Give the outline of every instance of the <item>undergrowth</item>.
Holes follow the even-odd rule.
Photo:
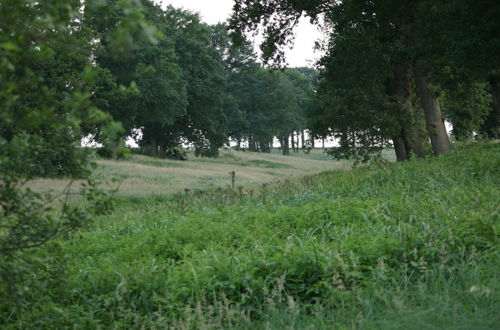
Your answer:
[[[149,328],[210,329],[221,328],[352,329],[491,329],[499,327],[499,248],[500,144],[484,143],[462,147],[443,157],[416,160],[401,164],[380,164],[348,171],[335,171],[270,184],[251,189],[189,191],[178,195],[120,198],[115,213],[97,220],[95,224],[75,237],[60,242],[68,267],[55,292],[48,287],[44,295],[26,306],[17,314],[3,315],[4,324],[13,328]]]

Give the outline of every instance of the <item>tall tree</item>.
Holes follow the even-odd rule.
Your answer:
[[[180,65],[187,83],[187,93],[188,103],[185,115],[182,116],[168,129],[178,133],[194,144],[196,154],[203,156],[217,156],[219,148],[227,142],[227,119],[223,111],[224,93],[226,82],[221,56],[214,46],[212,30],[208,25],[202,23],[198,15],[185,11],[169,7],[165,13],[171,23],[168,33],[175,36],[176,51],[178,55]]]
[[[0,2],[0,141],[0,312],[14,321],[35,300],[42,299],[48,287],[57,285],[63,280],[64,257],[57,254],[57,247],[43,248],[57,235],[70,233],[108,207],[104,197],[90,180],[82,195],[88,199],[84,205],[62,203],[56,213],[55,207],[59,197],[49,193],[37,193],[26,187],[26,183],[39,176],[65,176],[70,179],[89,178],[91,166],[89,151],[79,147],[82,134],[91,130],[104,136],[108,132],[117,132],[119,126],[113,124],[107,114],[96,108],[93,96],[96,91],[99,79],[104,79],[91,57],[92,40],[80,24],[82,20],[82,2],[78,0],[56,0],[43,2],[31,0],[8,0]],[[135,18],[129,21],[130,25],[146,26],[140,11],[131,11]],[[128,50],[128,45],[116,41],[117,51],[123,54]],[[87,8],[91,8],[95,3],[87,2]]]
[[[113,19],[108,19],[91,10],[87,10],[85,23],[96,33],[96,37],[99,41],[95,51],[97,65],[110,71],[116,82],[114,86],[116,92],[107,100],[106,109],[117,120],[123,122],[129,135],[134,129],[143,128],[143,144],[148,143],[151,155],[158,155],[160,140],[164,137],[163,132],[167,125],[172,125],[178,117],[184,114],[187,104],[186,81],[178,60],[175,47],[175,42],[169,34],[171,23],[161,8],[148,1],[142,1],[140,7],[144,13],[146,19],[159,31],[158,38],[153,40],[144,39],[134,44],[131,51],[125,56],[116,57],[114,51],[114,41],[106,37],[119,26],[127,23],[127,17],[126,10],[119,1],[112,1],[108,7],[109,14]],[[108,93],[110,92],[101,88],[100,92]],[[98,97],[104,98],[101,93]]]
[[[417,93],[424,111],[427,129],[435,154],[445,153],[452,148],[445,128],[439,97],[440,77],[443,73],[443,62],[454,67],[460,62],[478,74],[481,69],[467,63],[466,56],[448,56],[443,49],[457,49],[466,54],[471,41],[464,42],[455,36],[461,35],[464,37],[470,35],[463,23],[472,21],[480,35],[472,39],[484,40],[496,37],[494,32],[499,23],[488,16],[485,23],[473,18],[462,10],[474,5],[466,1],[453,0],[441,2],[431,0],[425,1],[397,1],[391,0],[334,2],[321,0],[311,1],[300,1],[278,0],[264,2],[260,1],[237,0],[235,4],[231,24],[237,42],[243,31],[256,30],[261,22],[264,26],[265,41],[262,45],[264,60],[271,64],[282,61],[283,49],[293,38],[292,30],[301,15],[305,13],[315,21],[321,14],[332,31],[332,46],[336,47],[336,38],[350,30],[357,30],[382,46],[392,68],[394,81],[387,83],[391,90],[387,93],[406,106],[401,108],[403,112],[417,108],[412,101],[413,93]],[[405,136],[399,144],[406,141],[405,149],[411,149],[418,154],[421,150],[418,139],[419,135],[414,132],[405,132],[410,125],[401,129]],[[497,60],[491,58],[492,51],[488,47],[481,47],[480,53],[486,58],[490,58],[494,66],[487,72],[496,72]],[[401,86],[401,76],[408,81],[403,84],[412,88],[411,92],[399,93],[397,86]],[[490,1],[484,0],[479,5],[482,9],[489,4],[495,13],[498,7]],[[454,23],[450,13],[459,14],[460,19],[458,24]],[[415,121],[420,125],[420,121],[417,114]],[[476,47],[482,44],[472,41]],[[330,60],[324,57],[323,62]],[[401,102],[405,97],[407,101]]]

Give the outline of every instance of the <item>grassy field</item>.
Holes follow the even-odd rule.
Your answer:
[[[22,314],[12,318],[12,328],[137,329],[497,329],[500,325],[499,239],[500,223],[500,143],[472,145],[458,148],[444,157],[360,168],[351,171],[335,170],[260,187],[253,195],[247,188],[240,192],[228,189],[167,196],[144,196],[143,191],[135,196],[119,196],[114,213],[100,218],[72,239],[60,240],[62,252],[68,266],[64,279],[46,286],[44,295]],[[294,166],[280,169],[300,172],[299,163],[285,163],[272,154],[266,161]],[[252,161],[244,154],[240,163]],[[134,164],[148,159],[136,158]]]
[[[189,161],[178,161],[161,159],[135,155],[131,159],[122,161],[98,160],[98,166],[95,177],[105,180],[111,178],[117,178],[122,182],[118,194],[123,196],[156,195],[170,194],[188,189],[193,190],[203,190],[231,185],[231,179],[229,172],[236,171],[236,186],[248,187],[280,180],[287,178],[312,174],[327,170],[338,169],[349,169],[352,163],[345,161],[335,161],[321,150],[317,149],[308,154],[302,152],[288,156],[281,156],[278,150],[274,150],[271,154],[256,153],[231,150],[222,150],[219,159],[190,157]],[[66,186],[66,180],[40,179],[29,184],[36,190],[59,190]],[[391,159],[392,154],[388,150],[386,158]]]

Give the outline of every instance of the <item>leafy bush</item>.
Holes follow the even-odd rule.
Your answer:
[[[111,203],[107,192],[97,189],[97,183],[89,179],[92,168],[92,154],[88,149],[80,148],[81,137],[89,134],[100,135],[102,143],[117,142],[122,126],[113,122],[108,114],[96,108],[93,97],[98,78],[97,69],[91,59],[91,37],[81,28],[82,14],[82,5],[81,1],[61,0],[47,2],[7,0],[0,3],[0,124],[0,324],[6,324],[32,309],[32,304],[36,303],[44,309],[51,308],[51,299],[64,292],[65,272],[65,253],[54,239],[68,236],[97,216],[108,211]],[[60,195],[35,192],[29,189],[29,182],[37,177],[64,177],[71,180],[86,179],[87,183],[76,193],[68,188]],[[140,30],[147,28],[137,7],[129,6],[128,14],[130,18],[128,26],[117,27],[113,32],[124,35],[135,27]],[[99,1],[89,1],[85,3],[86,9],[104,8],[106,4]],[[128,48],[123,39],[115,40],[113,44],[123,52]],[[40,327],[35,316],[28,327]],[[127,44],[133,41],[132,36],[128,35]],[[76,200],[69,203],[70,197]],[[121,1],[122,6],[128,1]]]
[[[18,134],[9,141],[0,136],[0,292],[0,310],[3,316],[25,310],[32,301],[45,300],[44,293],[48,290],[58,291],[64,281],[65,259],[59,243],[50,242],[57,237],[67,237],[96,217],[109,211],[112,206],[111,193],[98,189],[98,182],[90,180],[90,172],[93,166],[90,151],[72,146],[64,149],[75,156],[56,162],[60,158],[48,157],[47,163],[39,163],[44,156],[52,151],[42,138],[34,134]],[[47,192],[43,193],[32,191],[29,187],[29,182],[43,170],[46,175],[59,175],[63,174],[75,179],[88,178],[76,192],[72,187],[73,179],[69,181],[66,189],[58,194]],[[81,204],[68,201],[78,197]]]
[[[176,146],[178,147],[172,147],[166,150],[164,156],[169,159],[176,160],[181,160],[183,161],[188,160],[189,150],[186,149],[180,146]]]

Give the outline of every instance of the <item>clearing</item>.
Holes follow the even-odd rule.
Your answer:
[[[285,156],[279,154],[279,150],[275,150],[270,154],[259,153],[230,150],[222,150],[219,159],[191,157],[188,161],[179,161],[155,158],[138,155],[133,155],[131,159],[118,161],[106,160],[97,160],[98,168],[95,172],[97,178],[104,180],[116,178],[122,182],[118,194],[122,196],[153,195],[160,195],[180,192],[186,189],[195,190],[205,190],[220,187],[228,187],[231,183],[230,171],[236,171],[236,186],[243,186],[249,188],[263,183],[276,182],[287,178],[315,174],[326,170],[343,169],[350,169],[353,163],[349,161],[335,161],[321,149],[316,149],[307,154],[302,152]],[[30,183],[31,188],[40,191],[62,190],[67,184],[67,180],[55,179],[39,179]],[[387,151],[384,156],[391,161],[394,157],[392,151]]]

